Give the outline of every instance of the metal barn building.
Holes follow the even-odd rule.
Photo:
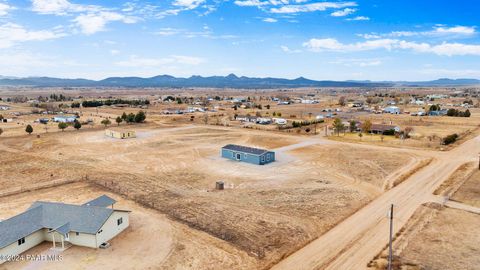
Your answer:
[[[222,146],[221,154],[223,158],[250,163],[252,164],[261,165],[267,164],[275,161],[275,153],[272,151],[268,151],[268,150],[249,147],[231,144],[229,144],[223,147]]]

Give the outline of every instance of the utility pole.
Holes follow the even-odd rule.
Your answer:
[[[390,219],[390,226],[389,243],[389,249],[388,266],[388,270],[392,270],[392,251],[393,225],[393,204],[391,204],[389,217]]]

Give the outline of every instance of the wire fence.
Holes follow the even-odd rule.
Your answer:
[[[4,197],[19,194],[24,192],[33,191],[46,188],[54,187],[56,186],[68,184],[81,181],[86,179],[83,177],[79,179],[57,179],[45,182],[20,186],[0,191],[0,197]]]

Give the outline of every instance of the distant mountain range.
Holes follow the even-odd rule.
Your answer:
[[[28,77],[24,78],[0,76],[0,85],[5,86],[21,86],[44,87],[123,87],[134,88],[138,87],[142,88],[147,87],[173,87],[177,88],[194,87],[223,88],[243,88],[247,89],[264,88],[289,88],[312,87],[381,87],[404,86],[457,86],[480,85],[480,80],[474,79],[450,79],[444,78],[432,81],[413,82],[401,81],[383,81],[379,82],[369,81],[336,81],[324,80],[320,81],[312,80],[301,77],[295,79],[273,78],[268,78],[239,77],[234,74],[226,76],[212,76],[208,77],[196,76],[192,76],[188,78],[180,78],[168,75],[161,75],[149,78],[133,77],[110,77],[102,80],[74,79],[67,79],[47,77]]]

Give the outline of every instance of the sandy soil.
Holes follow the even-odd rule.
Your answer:
[[[305,149],[301,136],[295,136],[242,129],[229,129],[212,126],[182,126],[170,127],[152,124],[135,126],[138,138],[121,141],[105,137],[102,130],[90,130],[49,133],[38,138],[34,136],[8,137],[0,140],[0,148],[6,151],[2,158],[5,162],[1,173],[0,184],[14,185],[27,185],[32,182],[41,182],[56,178],[86,177],[116,192],[137,200],[152,202],[157,210],[176,221],[225,241],[235,247],[236,252],[245,253],[255,260],[258,268],[266,267],[305,245],[365,205],[382,192],[383,179],[409,163],[414,154],[394,152],[382,156],[381,151],[340,145],[320,145]],[[259,166],[236,162],[219,158],[220,148],[229,142],[272,149],[279,148],[278,162],[265,166]],[[215,192],[213,188],[217,180],[225,180],[227,189],[222,192]],[[311,143],[320,143],[324,141],[318,140]]]
[[[480,241],[480,237],[478,225],[480,222],[480,215],[460,210],[448,208],[441,208],[440,210],[432,209],[434,217],[410,240],[399,255],[399,259],[401,265],[407,265],[407,269],[430,269],[434,270],[447,269],[477,269],[480,264],[480,248],[478,244]]]
[[[453,195],[452,200],[453,200],[477,207],[480,207],[480,170],[477,169],[466,181]]]
[[[204,233],[193,231],[186,226],[172,221],[156,211],[145,208],[131,201],[84,183],[75,183],[13,196],[0,198],[0,219],[8,218],[29,207],[30,204],[37,200],[57,201],[78,204],[82,203],[103,194],[113,197],[118,201],[115,207],[119,209],[127,209],[132,211],[130,217],[130,227],[110,242],[112,246],[107,250],[86,248],[75,246],[71,247],[62,253],[63,261],[35,263],[35,269],[65,269],[65,264],[77,269],[124,269],[128,265],[128,269],[196,269],[200,268],[207,269],[209,264],[215,269],[243,269],[253,267],[254,260],[245,253],[236,249],[225,242]],[[0,269],[10,270],[28,268],[32,262],[3,263]],[[33,255],[45,252],[51,247],[51,243],[46,242],[26,252]]]
[[[395,214],[396,222],[394,233],[398,232],[413,214],[418,207],[430,199],[435,189],[463,164],[477,159],[480,145],[480,136],[466,142],[448,153],[437,153],[433,162],[428,166],[422,169],[394,188],[388,191],[332,229],[305,247],[288,257],[272,269],[363,269],[370,260],[380,252],[388,241],[388,221],[386,214],[390,204],[394,204],[397,210]],[[330,248],[325,249],[326,245]]]

